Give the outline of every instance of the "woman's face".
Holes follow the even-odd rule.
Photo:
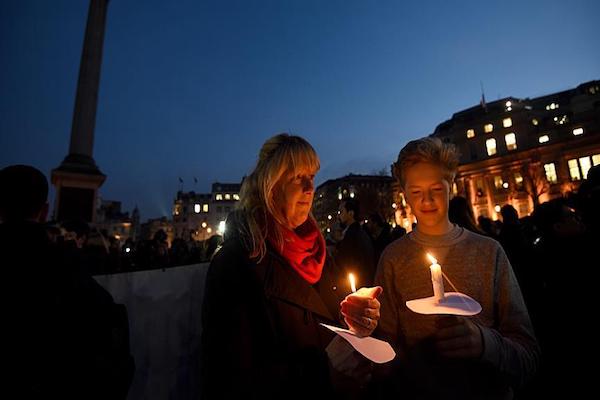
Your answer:
[[[287,228],[294,229],[303,224],[308,218],[312,204],[314,193],[314,183],[315,171],[311,171],[303,168],[296,176],[291,173],[285,174],[275,186],[274,191],[274,197],[275,203],[282,215]]]

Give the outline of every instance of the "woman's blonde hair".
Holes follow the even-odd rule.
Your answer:
[[[449,143],[444,143],[438,138],[428,137],[423,138],[411,141],[405,145],[400,152],[397,160],[393,167],[393,171],[394,175],[399,182],[402,189],[405,187],[405,171],[416,164],[422,162],[434,164],[440,166],[443,172],[443,178],[452,186],[456,173],[459,162],[459,154],[455,146]]]
[[[267,140],[260,149],[257,164],[252,172],[244,179],[240,193],[240,201],[237,207],[243,214],[245,222],[239,226],[241,237],[250,253],[250,257],[261,259],[266,255],[266,241],[269,237],[279,248],[283,248],[283,227],[285,223],[284,217],[274,198],[274,190],[278,182],[282,179],[296,175],[303,170],[316,171],[320,168],[320,163],[314,148],[302,137],[281,133]]]

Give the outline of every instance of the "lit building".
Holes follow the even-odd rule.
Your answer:
[[[182,238],[186,240],[205,240],[216,234],[222,234],[224,229],[226,217],[234,209],[235,205],[239,200],[240,184],[222,183],[217,182],[212,184],[212,192],[204,194],[192,192],[185,192],[179,191],[173,205],[173,233],[175,238]]]
[[[451,119],[440,124],[432,135],[457,146],[461,154],[461,158],[454,191],[471,202],[476,217],[483,216],[498,219],[501,205],[512,204],[521,217],[530,214],[536,204],[576,191],[590,168],[600,163],[600,81],[590,81],[573,89],[534,98],[521,99],[510,97],[477,106],[455,113]]]
[[[135,208],[130,217],[128,212],[121,212],[121,202],[98,199],[96,203],[100,205],[96,211],[96,221],[94,225],[98,230],[111,237],[114,237],[122,243],[129,238],[135,240],[139,230],[139,209]]]
[[[396,211],[392,187],[395,181],[391,176],[371,175],[358,175],[350,174],[340,178],[328,180],[317,187],[314,196],[312,212],[320,227],[324,231],[330,228],[337,221],[338,210],[341,200],[347,198],[355,198],[359,200],[361,211],[361,217],[363,221],[369,213],[378,212],[383,218],[391,223],[395,223],[394,215]]]

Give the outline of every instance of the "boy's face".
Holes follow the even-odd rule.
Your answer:
[[[404,171],[405,183],[404,190],[406,199],[417,219],[418,224],[421,231],[428,234],[444,234],[449,229],[450,225],[448,218],[448,212],[450,188],[449,184],[443,177],[442,168],[438,165],[422,162],[416,164]]]

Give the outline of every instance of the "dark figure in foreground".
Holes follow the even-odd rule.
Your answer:
[[[0,253],[4,286],[3,314],[5,341],[4,361],[8,368],[8,385],[3,385],[4,398],[85,399],[125,399],[133,376],[133,361],[129,351],[128,324],[126,311],[122,305],[116,305],[109,293],[96,283],[82,267],[49,240],[44,223],[48,209],[47,199],[48,185],[45,176],[35,168],[18,165],[0,169]]]
[[[319,323],[341,326],[345,323],[360,336],[367,336],[375,329],[379,316],[379,303],[376,299],[382,288],[362,288],[351,296],[347,278],[340,275],[326,254],[325,241],[310,213],[314,192],[314,177],[319,167],[319,161],[313,147],[301,137],[282,134],[269,139],[261,149],[256,169],[244,180],[240,195],[240,208],[228,217],[223,247],[214,255],[207,276],[202,314],[202,378],[203,399],[274,399],[351,398],[361,394],[360,379],[350,379],[342,358],[361,360],[361,356]],[[367,374],[355,367],[355,372],[364,380]]]

